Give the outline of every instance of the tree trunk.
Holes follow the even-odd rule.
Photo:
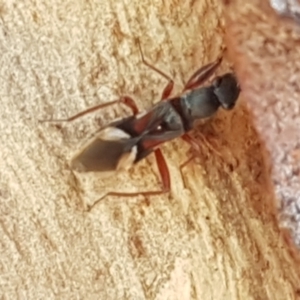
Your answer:
[[[300,117],[299,113],[300,107],[299,93],[300,89],[300,67],[298,63],[300,59],[299,42],[300,33],[299,24],[290,20],[299,21],[299,14],[296,13],[300,6],[299,1],[282,1],[273,2],[281,5],[275,6],[286,19],[280,19],[266,2],[254,1],[249,5],[245,6],[239,1],[233,2],[226,7],[227,25],[227,42],[230,54],[242,86],[244,96],[247,101],[249,109],[253,112],[255,127],[257,128],[267,150],[266,158],[271,164],[272,177],[277,198],[279,211],[278,217],[280,225],[284,228],[283,233],[292,250],[297,257],[295,246],[300,247],[300,225],[299,221],[300,193],[300,157],[299,153],[300,133],[299,129]],[[282,10],[285,2],[291,2],[286,7],[285,11]]]
[[[69,170],[68,163],[70,158],[96,129],[120,117],[129,116],[129,110],[117,105],[70,123],[39,123],[37,119],[64,118],[93,105],[110,101],[123,94],[134,97],[140,109],[147,109],[158,100],[167,81],[142,64],[136,41],[139,37],[146,59],[173,77],[176,83],[175,94],[180,92],[185,81],[199,67],[216,59],[223,52],[225,27],[220,1],[75,1],[71,0],[43,3],[27,0],[13,4],[8,1],[1,6],[1,93],[2,165],[0,195],[2,249],[1,262],[0,293],[3,299],[215,299],[296,299],[299,292],[299,268],[280,234],[274,207],[274,193],[265,159],[265,148],[254,128],[252,114],[245,104],[243,92],[234,111],[221,111],[211,119],[199,124],[193,134],[198,139],[200,150],[192,151],[196,157],[180,172],[180,165],[190,157],[189,146],[179,139],[161,146],[170,170],[172,185],[170,194],[146,199],[142,197],[124,198],[107,197],[87,213],[86,208],[108,191],[143,191],[159,189],[160,183],[153,155],[127,172],[102,180],[98,174],[76,174]],[[218,73],[222,74],[231,68],[225,52],[224,62]]]

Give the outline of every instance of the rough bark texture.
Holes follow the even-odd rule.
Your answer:
[[[272,11],[267,2],[255,1],[245,6],[239,1],[233,1],[227,7],[227,40],[232,57],[243,88],[244,96],[247,100],[248,106],[254,114],[255,125],[268,151],[267,158],[271,164],[272,176],[275,187],[276,195],[279,200],[278,206],[280,224],[291,232],[293,240],[298,247],[300,246],[300,227],[299,218],[300,196],[300,162],[299,158],[300,136],[300,102],[299,98],[300,84],[300,50],[299,46],[300,38],[300,27],[295,23],[290,22],[286,19],[281,19]],[[284,231],[287,239],[289,239],[289,231]]]
[[[300,24],[300,1],[298,0],[270,0],[270,5],[280,16],[294,21],[299,24]]]
[[[65,117],[92,105],[111,100],[124,93],[135,97],[140,108],[148,109],[158,98],[166,81],[141,64],[135,38],[140,37],[147,58],[173,76],[177,83],[176,92],[180,92],[184,80],[200,66],[215,59],[224,47],[223,37],[224,29],[221,1],[92,1],[54,0],[48,3],[28,0],[24,1],[2,3],[0,40],[1,54],[1,170],[0,208],[1,256],[0,294],[3,299],[228,299],[296,299],[299,286],[299,268],[280,235],[272,202],[274,197],[268,171],[264,163],[264,149],[252,124],[252,115],[245,106],[242,95],[236,109],[231,112],[220,111],[216,117],[199,125],[194,134],[203,133],[216,150],[212,152],[199,135],[200,150],[195,159],[180,174],[179,165],[187,159],[189,147],[179,140],[164,145],[163,149],[171,172],[172,190],[169,196],[123,199],[107,198],[88,213],[84,209],[107,190],[130,191],[155,189],[160,185],[152,156],[127,173],[123,173],[106,180],[100,180],[97,174],[79,176],[68,169],[68,160],[88,135],[99,126],[129,113],[121,107],[113,107],[73,123],[58,125],[37,123],[38,118]],[[230,66],[225,60],[219,72],[227,71]]]

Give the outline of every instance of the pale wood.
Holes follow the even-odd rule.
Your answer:
[[[140,37],[146,58],[173,76],[177,83],[175,92],[180,92],[184,81],[200,66],[218,57],[224,46],[223,37],[224,29],[220,1],[75,1],[71,0],[43,2],[28,0],[2,4],[0,41],[1,49],[1,185],[1,260],[0,295],[7,299],[220,299],[294,299],[299,280],[299,271],[281,238],[272,206],[273,195],[263,157],[263,150],[252,124],[252,119],[241,97],[236,109],[229,113],[222,111],[213,119],[198,127],[222,157],[211,151],[199,138],[201,149],[195,160],[180,173],[178,166],[188,158],[188,146],[178,139],[163,146],[172,177],[172,191],[170,196],[156,197],[147,200],[140,197],[129,199],[106,199],[89,213],[85,212],[86,206],[107,190],[126,191],[145,190],[157,186],[156,168],[151,157],[131,171],[102,181],[96,174],[81,177],[69,171],[68,160],[78,149],[82,140],[89,136],[97,126],[127,114],[127,110],[115,107],[72,123],[59,126],[37,123],[40,118],[64,118],[95,104],[112,100],[124,93],[134,97],[140,108],[148,108],[157,100],[166,81],[141,64],[135,38]],[[220,72],[228,70],[230,65],[225,60]]]

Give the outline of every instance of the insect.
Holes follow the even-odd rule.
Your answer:
[[[121,170],[127,170],[150,154],[154,153],[162,182],[162,189],[155,191],[150,191],[133,193],[109,192],[95,202],[98,202],[106,196],[120,196],[124,197],[141,195],[151,196],[169,192],[171,183],[169,171],[164,157],[159,146],[163,143],[179,137],[197,148],[196,142],[188,133],[193,127],[196,120],[206,118],[215,114],[220,107],[229,110],[233,108],[239,96],[240,88],[234,73],[227,73],[214,79],[210,86],[200,87],[216,70],[221,63],[222,57],[198,69],[190,78],[185,85],[182,94],[173,98],[169,98],[174,85],[172,78],[146,61],[143,54],[139,41],[138,42],[142,62],[151,69],[169,81],[162,93],[161,101],[144,113],[140,113],[132,97],[124,96],[117,100],[92,107],[69,118],[54,121],[70,122],[82,116],[108,106],[121,102],[132,110],[132,115],[110,124],[97,132],[93,138],[74,156],[70,164],[72,170],[79,172],[115,172]]]

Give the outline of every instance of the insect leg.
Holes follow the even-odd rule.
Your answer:
[[[193,148],[194,149],[197,151],[200,151],[200,148],[198,142],[195,140],[197,139],[195,139],[187,133],[184,134],[180,137],[186,142],[190,144]]]
[[[102,197],[98,199],[95,203],[88,207],[88,211],[90,211],[101,201],[108,196],[123,197],[135,197],[141,195],[146,196],[144,197],[159,195],[170,192],[170,185],[171,185],[169,169],[168,168],[164,157],[160,149],[156,149],[154,152],[159,171],[162,182],[162,189],[157,191],[138,192],[134,193],[111,192],[110,192],[106,194]]]
[[[194,150],[196,150],[196,152],[200,152],[200,146],[196,139],[189,135],[190,134],[185,133],[185,134],[180,137],[186,142],[189,143]],[[221,153],[216,150],[207,140],[205,136],[200,133],[199,134],[203,142],[205,143],[206,147],[219,156],[222,157]],[[181,163],[180,170],[181,170],[197,156],[194,153],[189,159],[182,164]]]
[[[219,66],[222,60],[222,57],[219,57],[216,61],[208,64],[202,67],[195,72],[189,79],[186,84],[184,88],[184,91],[189,89],[193,89],[205,82],[215,71]]]
[[[145,60],[139,40],[137,40],[137,41],[139,48],[142,61],[145,65],[154,71],[159,74],[167,80],[168,80],[168,83],[164,89],[162,93],[161,100],[169,99],[168,98],[172,91],[174,86],[174,82],[172,78],[168,75],[156,67]]]
[[[192,148],[198,152],[200,151],[200,149],[199,145],[195,139],[188,134],[186,132],[185,134],[180,137],[186,142],[189,143]],[[184,163],[181,164],[179,168],[180,168],[180,172],[182,173],[182,169],[188,165],[191,161],[195,159],[196,157],[195,153],[193,153],[191,157],[187,159]]]
[[[122,96],[120,99],[101,104],[91,107],[72,116],[68,118],[64,119],[56,119],[44,120],[40,120],[40,122],[70,122],[81,117],[90,113],[92,113],[98,110],[115,104],[119,104],[122,103],[131,109],[135,116],[138,112],[138,108],[134,101],[131,97],[127,96]]]
[[[180,172],[182,173],[183,168],[185,168],[190,162],[196,158],[197,157],[193,154],[192,156],[179,166]]]

